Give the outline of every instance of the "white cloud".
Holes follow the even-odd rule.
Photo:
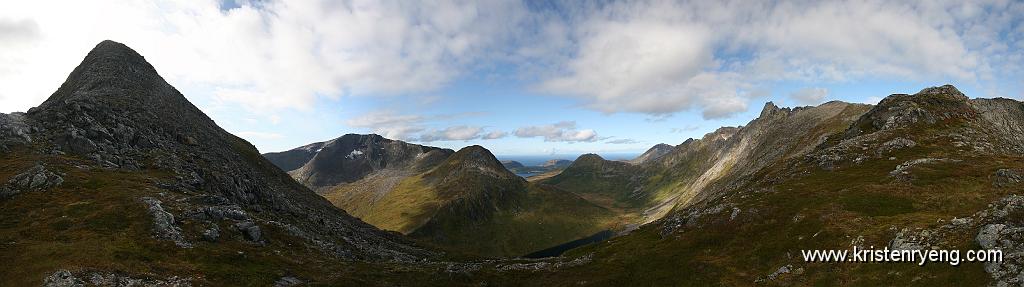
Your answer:
[[[444,141],[452,141],[461,140],[466,141],[481,138],[484,131],[482,127],[474,126],[454,126],[443,129],[427,131],[419,135],[419,141],[425,142]]]
[[[799,104],[804,105],[813,105],[821,103],[829,94],[829,90],[824,88],[804,88],[794,92],[789,95],[790,98],[794,100]]]
[[[403,140],[409,140],[414,138],[414,134],[425,130],[426,128],[422,125],[429,117],[418,115],[400,115],[390,111],[376,111],[357,117],[349,119],[345,123],[347,126],[359,128],[369,128],[375,133],[387,138]]]
[[[496,131],[487,133],[483,127],[468,125],[451,126],[443,129],[437,129],[427,128],[429,124],[465,117],[481,115],[481,113],[472,112],[453,114],[422,115],[408,114],[399,114],[389,110],[380,110],[349,119],[344,123],[349,127],[366,128],[387,138],[410,141],[428,142],[441,141],[454,141],[459,140],[466,141],[476,139],[493,139],[504,137],[507,133]]]
[[[534,9],[519,1],[278,1],[240,2],[239,7],[225,11],[214,1],[164,0],[32,1],[0,1],[0,112],[24,110],[45,100],[93,45],[106,38],[124,42],[146,56],[170,82],[180,88],[199,87],[209,90],[211,99],[191,99],[218,105],[241,105],[258,112],[284,108],[308,109],[321,100],[349,95],[424,94],[446,86],[478,67],[492,67],[512,61],[520,75],[546,93],[576,98],[584,108],[610,113],[620,112],[641,113],[658,117],[682,111],[700,111],[705,118],[724,118],[746,110],[761,88],[780,81],[816,83],[845,82],[882,77],[894,80],[950,79],[984,85],[1008,77],[1015,81],[1022,71],[1024,2],[1016,1],[844,1],[622,1],[607,3],[577,2],[561,11]],[[395,134],[409,134],[415,127],[393,130]],[[423,103],[437,100],[426,96]]]
[[[543,137],[545,141],[552,142],[592,142],[604,139],[598,137],[597,133],[591,129],[578,130],[574,121],[564,121],[549,125],[533,126],[523,127],[515,130],[514,133],[517,137],[525,138],[536,137]]]
[[[482,139],[488,139],[486,140],[494,139],[498,139],[506,137],[508,133],[504,131],[493,131],[483,136]]]
[[[554,61],[554,74],[538,85],[544,92],[581,98],[586,107],[603,112],[634,112],[657,115],[693,109],[701,111],[705,118],[721,118],[746,110],[748,101],[757,94],[754,87],[780,81],[843,82],[882,77],[893,79],[955,79],[971,83],[983,82],[992,79],[995,71],[1019,73],[1023,59],[1018,50],[1024,43],[1018,23],[1024,18],[1024,3],[1013,1],[836,1],[693,1],[689,2],[627,1],[588,6],[574,11],[564,25],[570,28],[562,34],[571,42],[551,44],[571,51],[559,55],[564,61]]]

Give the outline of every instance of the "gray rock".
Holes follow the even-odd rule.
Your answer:
[[[190,248],[191,246],[184,238],[179,227],[175,225],[175,220],[173,214],[165,211],[161,205],[161,201],[151,197],[144,197],[142,200],[147,204],[149,213],[153,221],[153,231],[156,237],[161,239],[174,241],[177,246],[184,248]]]
[[[62,269],[55,272],[45,278],[43,285],[45,287],[80,287],[85,286],[85,282],[79,279],[73,275],[70,271]]]
[[[912,140],[904,138],[897,138],[884,143],[883,143],[876,152],[878,155],[882,155],[890,153],[901,149],[910,148],[916,146],[916,142]]]
[[[925,249],[927,239],[923,234],[911,232],[909,229],[904,228],[898,232],[894,238],[889,243],[889,249],[894,250],[918,250]]]
[[[998,245],[998,241],[1000,237],[1000,232],[1007,227],[1003,224],[990,224],[981,228],[979,232],[976,237],[976,241],[978,242],[981,247],[988,249],[994,248]]]
[[[42,164],[38,164],[30,169],[14,176],[8,181],[7,185],[0,189],[0,197],[5,197],[12,196],[21,192],[36,190],[44,190],[56,187],[62,184],[64,180],[60,175],[48,170]]]
[[[116,286],[120,287],[143,286],[177,287],[188,287],[193,286],[188,278],[181,278],[174,276],[165,279],[149,278],[138,278],[123,274],[104,272],[95,272],[88,276],[90,285],[101,286]]]
[[[245,237],[247,239],[253,242],[262,243],[264,239],[263,240],[262,233],[260,227],[251,221],[243,221],[235,224],[235,228],[239,230]]]
[[[993,185],[997,187],[1008,187],[1016,185],[1024,181],[1024,176],[1020,170],[1012,169],[1000,169],[996,171],[994,180]]]
[[[305,282],[297,278],[289,276],[286,276],[281,278],[274,283],[274,287],[285,287],[296,286],[305,283]]]
[[[959,160],[948,159],[940,158],[924,158],[920,159],[916,159],[905,162],[897,166],[894,170],[889,173],[890,176],[895,177],[901,177],[909,174],[910,169],[917,165],[933,163],[940,162],[959,162]]]
[[[220,230],[218,225],[214,224],[211,227],[204,230],[202,235],[204,239],[205,240],[211,242],[215,242],[219,239],[220,235]]]

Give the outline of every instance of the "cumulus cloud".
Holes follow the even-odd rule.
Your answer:
[[[477,126],[454,126],[439,130],[429,130],[419,135],[419,141],[425,142],[444,141],[450,141],[461,140],[466,141],[480,138],[484,132],[484,128]]]
[[[591,129],[578,130],[575,121],[563,121],[551,125],[531,126],[523,127],[515,130],[513,134],[520,138],[543,137],[544,141],[553,142],[592,142],[601,140],[595,131]]]
[[[813,105],[821,103],[829,94],[829,90],[824,88],[804,88],[793,92],[788,96],[799,104],[804,105]]]

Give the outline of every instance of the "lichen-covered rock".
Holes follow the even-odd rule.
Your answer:
[[[994,176],[993,185],[997,187],[1008,187],[1016,185],[1024,181],[1024,176],[1020,170],[1012,169],[1000,169],[996,171]]]
[[[907,161],[897,166],[894,170],[889,173],[890,176],[895,177],[902,177],[908,175],[911,168],[918,165],[925,164],[941,162],[958,162],[959,160],[948,159],[940,158],[921,158]]]
[[[883,155],[899,150],[916,146],[916,142],[912,140],[900,137],[886,142],[881,145],[881,147],[875,152],[879,155]]]
[[[208,228],[203,231],[202,235],[204,240],[208,241],[209,242],[217,242],[220,237],[220,229],[218,225],[214,224]]]
[[[61,185],[64,181],[62,176],[49,170],[41,164],[37,164],[28,170],[12,177],[5,186],[0,187],[0,198],[9,197],[22,192],[37,190],[47,190]]]
[[[176,224],[173,214],[166,211],[163,208],[160,200],[150,197],[145,197],[141,200],[147,204],[149,214],[152,218],[153,222],[153,231],[155,236],[160,239],[169,240],[173,241],[178,246],[184,248],[188,248],[192,245],[185,240],[180,229]]]
[[[67,270],[62,269],[56,271],[50,275],[45,278],[43,284],[44,287],[80,287],[85,286],[85,282],[74,276],[71,272]]]

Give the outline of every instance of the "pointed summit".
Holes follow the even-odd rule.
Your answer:
[[[156,100],[156,103],[167,103],[172,102],[178,105],[187,104],[187,100],[164,80],[144,57],[125,45],[114,41],[107,40],[96,45],[68,77],[58,90],[47,100],[40,107],[44,109],[72,100],[86,97],[105,98],[115,96],[130,96],[136,98],[128,102],[151,101]]]

